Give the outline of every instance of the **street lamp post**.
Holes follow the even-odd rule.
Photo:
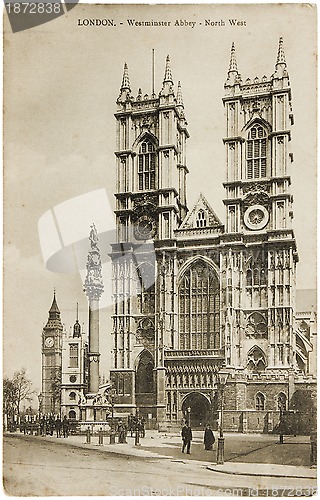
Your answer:
[[[227,380],[229,373],[226,371],[221,370],[218,374],[218,381],[221,395],[220,412],[221,412],[220,419],[220,425],[218,441],[217,456],[217,464],[224,464],[224,447],[223,424],[223,417],[224,395],[224,391]]]
[[[190,405],[187,409],[188,415],[188,426],[191,426],[191,409]]]

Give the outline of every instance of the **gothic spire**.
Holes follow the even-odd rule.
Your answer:
[[[181,83],[179,80],[178,84],[177,95],[177,106],[180,106],[184,108],[183,98],[182,95],[181,87]]]
[[[281,36],[279,39],[278,56],[277,54],[276,68],[277,66],[277,65],[282,64],[286,65],[286,63],[284,51],[283,46],[283,39]]]
[[[164,85],[167,81],[168,82],[172,84],[173,84],[172,71],[171,73],[170,58],[168,54],[166,60],[165,73],[163,83]]]
[[[234,71],[238,73],[237,63],[236,58],[235,49],[235,45],[232,41],[231,50],[230,60],[228,73]]]
[[[283,39],[281,36],[279,39],[279,43],[277,57],[275,67],[275,71],[273,75],[272,74],[272,78],[276,80],[280,80],[284,78],[288,78],[288,75],[286,61],[283,46]]]
[[[127,90],[129,91],[129,93],[131,92],[130,83],[129,77],[128,68],[127,64],[125,62],[124,67],[122,83],[120,90],[120,91]]]
[[[238,70],[236,58],[235,45],[232,41],[230,59],[228,72],[227,75],[227,79],[225,85],[226,86],[232,86],[241,82],[241,76]]]

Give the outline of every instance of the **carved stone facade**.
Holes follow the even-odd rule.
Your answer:
[[[175,91],[168,57],[160,95],[132,97],[126,64],[117,105],[117,171],[116,202],[117,240],[112,246],[114,315],[112,332],[114,343],[111,380],[117,391],[115,410],[125,415],[139,410],[149,422],[165,427],[179,426],[183,418],[190,418],[195,427],[217,419],[218,402],[217,373],[223,365],[229,370],[229,378],[226,389],[226,427],[232,430],[272,430],[279,416],[279,402],[287,408],[298,383],[315,383],[310,374],[309,352],[313,350],[310,339],[303,343],[306,328],[300,323],[298,335],[295,329],[295,278],[298,255],[291,223],[293,218],[289,170],[293,156],[289,153],[290,128],[293,123],[290,88],[281,38],[274,73],[271,77],[243,82],[238,71],[233,45],[223,101],[226,110],[227,136],[223,139],[227,157],[227,175],[225,189],[226,227],[222,223],[202,194],[194,208],[188,212],[186,198],[186,142],[188,134],[180,83]]]

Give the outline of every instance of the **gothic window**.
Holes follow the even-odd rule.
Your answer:
[[[287,399],[285,394],[284,393],[280,393],[277,398],[277,410],[281,411],[285,411],[287,406]]]
[[[69,419],[74,420],[76,419],[76,414],[75,410],[70,410],[69,413]]]
[[[75,392],[71,392],[69,395],[70,400],[75,400],[76,398],[76,393]]]
[[[78,344],[70,344],[70,350],[69,363],[69,367],[74,368],[78,368]]]
[[[140,358],[136,374],[136,393],[153,393],[153,374],[154,364],[153,359],[149,351],[144,351],[140,357]]]
[[[219,282],[215,273],[211,268],[201,261],[198,261],[189,267],[182,277],[179,287],[179,341],[180,349],[196,349],[219,348],[220,311],[220,301]]]
[[[139,151],[138,160],[138,190],[148,190],[155,189],[156,158],[155,148],[151,141],[146,140],[141,143]]]
[[[250,130],[248,134],[246,153],[247,165],[247,178],[249,179],[266,178],[267,162],[267,142],[266,131],[262,126],[258,125],[254,125]]]
[[[200,209],[197,214],[196,225],[199,228],[206,227],[207,225],[207,219],[205,211],[202,209]]]
[[[248,353],[248,359],[247,368],[252,371],[257,372],[259,372],[265,370],[266,366],[266,361],[264,353],[258,346],[254,346]]]
[[[265,397],[262,393],[258,392],[256,395],[255,400],[255,406],[256,410],[262,411],[265,410]]]

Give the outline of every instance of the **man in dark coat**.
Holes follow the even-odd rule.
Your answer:
[[[204,435],[204,440],[205,450],[210,451],[212,451],[214,442],[215,442],[215,438],[213,433],[211,429],[209,423],[206,427]]]
[[[62,422],[63,436],[65,438],[67,438],[69,435],[69,423],[66,415],[65,415]]]
[[[184,453],[186,447],[187,451],[187,454],[190,454],[190,450],[192,437],[192,431],[190,425],[186,426],[188,425],[185,424],[182,429],[182,432],[181,432],[183,444],[182,449],[182,453]]]
[[[58,415],[56,419],[55,423],[57,438],[61,437],[61,432],[62,424],[60,416]]]

